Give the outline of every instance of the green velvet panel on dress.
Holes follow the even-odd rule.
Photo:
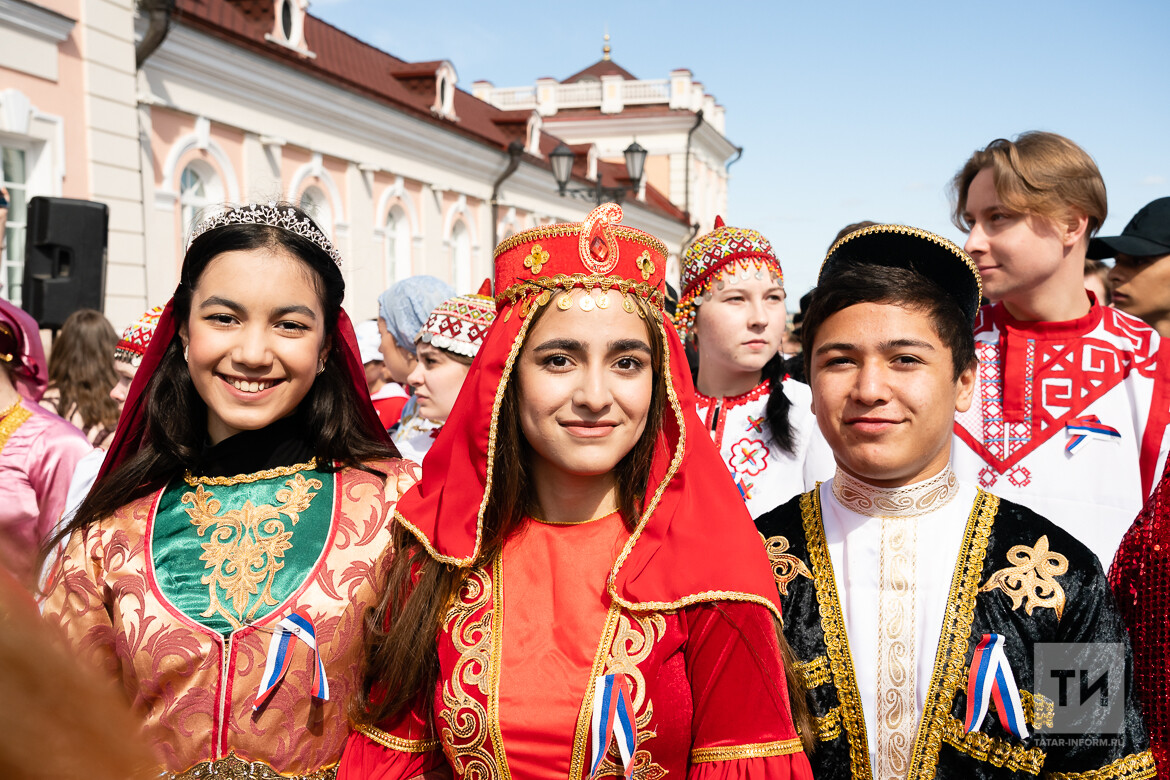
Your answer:
[[[196,485],[180,479],[166,488],[159,502],[151,536],[151,556],[157,580],[164,597],[190,619],[224,635],[263,618],[296,592],[313,571],[329,539],[334,506],[335,476],[306,467],[290,467],[243,477],[198,480]]]

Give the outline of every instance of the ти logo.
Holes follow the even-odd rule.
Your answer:
[[[1125,645],[1121,643],[1042,643],[1034,646],[1034,702],[1046,698],[1045,708],[1052,713],[1051,722],[1037,728],[1043,735],[1102,735],[1123,733],[1126,695],[1125,662]]]

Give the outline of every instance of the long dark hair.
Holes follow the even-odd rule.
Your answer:
[[[380,605],[367,615],[362,697],[353,707],[352,717],[359,722],[378,723],[421,702],[430,714],[439,668],[435,637],[445,611],[469,570],[449,567],[433,560],[414,535],[396,523],[392,544],[397,553],[389,568]],[[520,395],[514,375],[506,386],[496,427],[495,469],[488,503],[484,511],[482,548],[473,566],[481,566],[495,559],[509,537],[523,527],[524,518],[538,512],[528,468],[531,452],[520,426]],[[619,509],[629,531],[634,529],[643,511],[650,469],[666,409],[665,343],[657,314],[639,299],[635,299],[647,322],[654,382],[645,430],[633,448],[614,468]],[[529,333],[548,308],[543,306],[531,317]]]
[[[330,344],[323,372],[318,375],[297,410],[322,470],[361,465],[373,460],[399,457],[393,446],[368,430],[358,410],[361,401],[345,370],[345,346],[337,331],[345,284],[337,264],[314,242],[288,230],[264,224],[233,224],[206,231],[192,242],[186,254],[173,300],[174,322],[185,323],[189,317],[193,292],[203,272],[215,258],[226,252],[264,249],[297,257],[310,271],[325,314],[326,335]],[[70,523],[47,545],[47,550],[73,532],[112,514],[118,508],[157,489],[196,462],[206,438],[207,407],[195,389],[184,357],[182,343],[176,332],[147,386],[145,434],[140,450],[94,486]],[[308,215],[288,204],[280,204],[281,210],[293,209],[298,219],[308,220]]]
[[[112,357],[119,337],[102,312],[91,309],[81,309],[72,313],[65,321],[52,346],[48,363],[49,389],[56,389],[60,395],[56,402],[58,414],[67,419],[79,413],[86,431],[100,425],[112,430],[118,420],[118,404],[110,396],[110,392],[118,382]]]

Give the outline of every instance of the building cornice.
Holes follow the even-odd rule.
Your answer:
[[[597,116],[573,118],[545,117],[544,123],[549,132],[560,137],[574,138],[587,136],[593,138],[636,136],[646,138],[677,133],[685,135],[695,123],[695,114],[689,111],[667,114],[633,116],[627,115]],[[695,135],[695,141],[703,146],[714,157],[724,164],[738,152],[738,148],[705,120]]]
[[[507,154],[493,145],[412,116],[393,107],[306,74],[187,26],[175,25],[165,42],[143,66],[149,92],[139,97],[140,102],[206,118],[214,122],[248,132],[258,132],[251,122],[240,119],[239,106],[264,113],[267,118],[280,122],[279,141],[333,157],[389,171],[421,183],[451,189],[486,202],[491,196],[492,183],[507,163]],[[531,182],[523,188],[530,212],[564,214],[569,219],[581,219],[590,209],[584,202],[558,197],[550,169],[526,159],[505,187],[505,192],[517,192],[520,180]],[[627,205],[641,225],[674,225],[668,232],[684,232],[686,227],[638,201]]]
[[[0,24],[25,31],[54,43],[60,43],[68,38],[76,23],[73,19],[24,0],[0,0]]]
[[[435,166],[481,183],[480,190],[467,193],[483,199],[490,196],[492,178],[506,161],[506,153],[491,144],[478,142],[323,80],[317,79],[188,27],[177,25],[144,68],[151,93],[142,100],[190,114],[205,116],[218,123],[250,131],[256,128],[242,127],[239,116],[225,109],[225,103],[244,105],[290,124],[281,135],[288,144],[316,150],[346,160],[355,156],[340,144],[330,144],[330,139],[341,139],[364,148],[394,150],[382,159],[359,160],[429,183]],[[170,97],[165,84],[181,84],[201,98],[209,83],[217,85],[214,96],[208,93],[206,100],[185,101]]]

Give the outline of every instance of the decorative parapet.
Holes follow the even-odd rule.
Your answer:
[[[473,96],[503,110],[536,110],[543,116],[551,116],[564,109],[595,108],[606,114],[620,113],[626,106],[641,105],[661,105],[665,107],[696,112],[702,109],[709,120],[722,119],[722,107],[715,104],[713,97],[705,94],[701,83],[693,80],[689,70],[682,69],[673,71],[670,78],[658,79],[626,80],[616,75],[607,75],[598,80],[584,80],[568,83],[562,83],[550,78],[539,78],[534,86],[498,87],[487,81],[478,81],[473,86]]]

